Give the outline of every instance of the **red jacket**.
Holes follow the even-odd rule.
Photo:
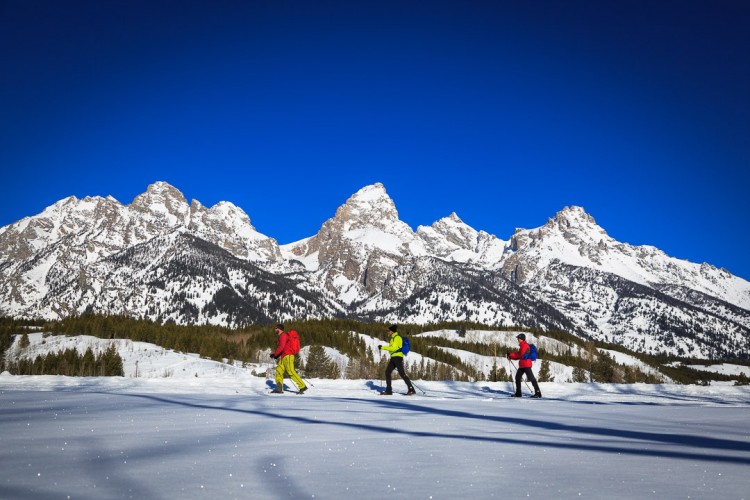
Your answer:
[[[509,353],[509,359],[519,360],[519,369],[524,368],[531,368],[533,363],[530,359],[522,359],[523,357],[530,348],[528,343],[524,340],[522,340],[519,345],[518,351]]]
[[[278,338],[278,345],[277,349],[274,353],[274,356],[279,356],[277,357],[283,358],[284,356],[294,354],[291,342],[289,342],[289,336],[287,332],[282,332]]]

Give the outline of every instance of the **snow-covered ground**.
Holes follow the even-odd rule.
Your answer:
[[[750,387],[725,383],[708,386],[542,383],[543,400],[509,398],[510,383],[416,382],[418,396],[379,396],[383,380],[308,380],[311,389],[302,397],[293,393],[293,383],[284,395],[268,394],[273,382],[264,376],[273,364],[233,366],[139,342],[78,337],[56,337],[33,333],[28,356],[73,347],[101,351],[114,341],[124,361],[125,377],[0,376],[0,441],[3,450],[0,498],[254,498],[363,498],[750,498]],[[406,386],[396,377],[393,389],[404,392]],[[367,339],[370,350],[378,347],[376,339]]]
[[[647,364],[638,359],[633,356],[617,351],[605,349],[599,349],[599,351],[604,352],[611,356],[618,364],[630,366],[634,366],[644,373],[660,376],[668,382],[673,382],[670,378],[659,372]]]
[[[701,365],[687,365],[691,368],[697,370],[719,373],[731,376],[738,376],[743,373],[745,376],[750,377],[750,367],[746,366],[738,365],[727,363],[721,363],[723,364]]]
[[[0,498],[254,498],[365,498],[748,498],[750,494],[750,387],[727,386],[542,384],[543,400],[508,398],[509,383],[419,382],[418,396],[379,396],[380,380],[309,380],[313,387],[305,394],[268,395],[269,380],[251,375],[150,378],[77,378],[57,376],[14,376],[0,375],[0,435],[3,452]],[[403,382],[396,381],[393,388],[403,390]]]

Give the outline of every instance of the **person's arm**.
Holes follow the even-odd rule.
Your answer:
[[[392,354],[399,350],[402,346],[402,341],[399,335],[392,336],[388,345],[381,346],[381,349],[385,350]]]
[[[521,344],[519,347],[518,351],[511,352],[508,354],[508,358],[511,359],[515,360],[522,359],[525,351],[526,350],[528,349],[528,344]]]
[[[279,357],[283,352],[287,342],[288,338],[288,337],[287,333],[282,333],[279,338],[277,351],[276,349],[273,355],[275,357]]]

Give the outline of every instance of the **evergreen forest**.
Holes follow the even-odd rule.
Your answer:
[[[549,362],[557,362],[573,368],[573,382],[612,383],[660,383],[663,379],[657,375],[644,373],[635,367],[621,365],[599,348],[624,352],[655,368],[678,383],[709,385],[711,381],[732,380],[728,375],[696,370],[683,366],[707,361],[667,356],[649,356],[628,351],[621,347],[585,339],[560,331],[545,331],[515,327],[495,326],[467,323],[441,323],[428,325],[399,325],[399,332],[411,339],[412,350],[427,358],[417,365],[410,365],[409,376],[417,380],[496,381],[511,380],[512,375],[499,362],[506,352],[514,350],[517,346],[454,341],[439,337],[420,337],[415,335],[429,331],[452,329],[462,336],[469,330],[508,331],[524,331],[534,336],[546,336],[571,347],[567,352],[545,352],[540,348],[540,381],[550,381]],[[270,354],[276,347],[277,337],[272,324],[256,324],[236,329],[214,326],[188,326],[169,323],[163,324],[121,316],[84,314],[57,321],[28,321],[0,318],[0,368],[19,375],[57,374],[75,376],[122,376],[122,361],[114,348],[102,353],[68,351],[40,356],[32,360],[8,360],[5,355],[16,335],[24,336],[31,328],[53,335],[88,335],[104,339],[125,339],[150,343],[179,352],[196,353],[205,358],[219,361],[251,363],[267,362]],[[366,334],[387,344],[387,324],[341,319],[317,319],[285,323],[285,328],[298,330],[303,346],[310,346],[305,365],[297,357],[296,362],[303,376],[317,378],[347,378],[356,379],[381,378],[388,360],[388,355],[374,356],[357,333]],[[445,348],[462,350],[498,359],[489,376],[464,362]],[[349,361],[344,371],[325,354],[325,347],[334,349],[348,357]],[[740,377],[739,383],[746,383],[746,377]]]

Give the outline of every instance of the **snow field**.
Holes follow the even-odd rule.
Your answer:
[[[542,384],[545,400],[508,399],[509,383],[416,382],[427,395],[379,397],[380,381],[354,380],[313,380],[307,395],[269,395],[267,381],[254,377],[236,381],[229,377],[169,378],[77,378],[53,376],[24,377],[0,375],[0,429],[5,455],[0,491],[2,498],[346,498],[551,498],[747,498],[747,470],[750,459],[750,388],[659,385]],[[393,389],[404,390],[403,382],[396,381]]]

